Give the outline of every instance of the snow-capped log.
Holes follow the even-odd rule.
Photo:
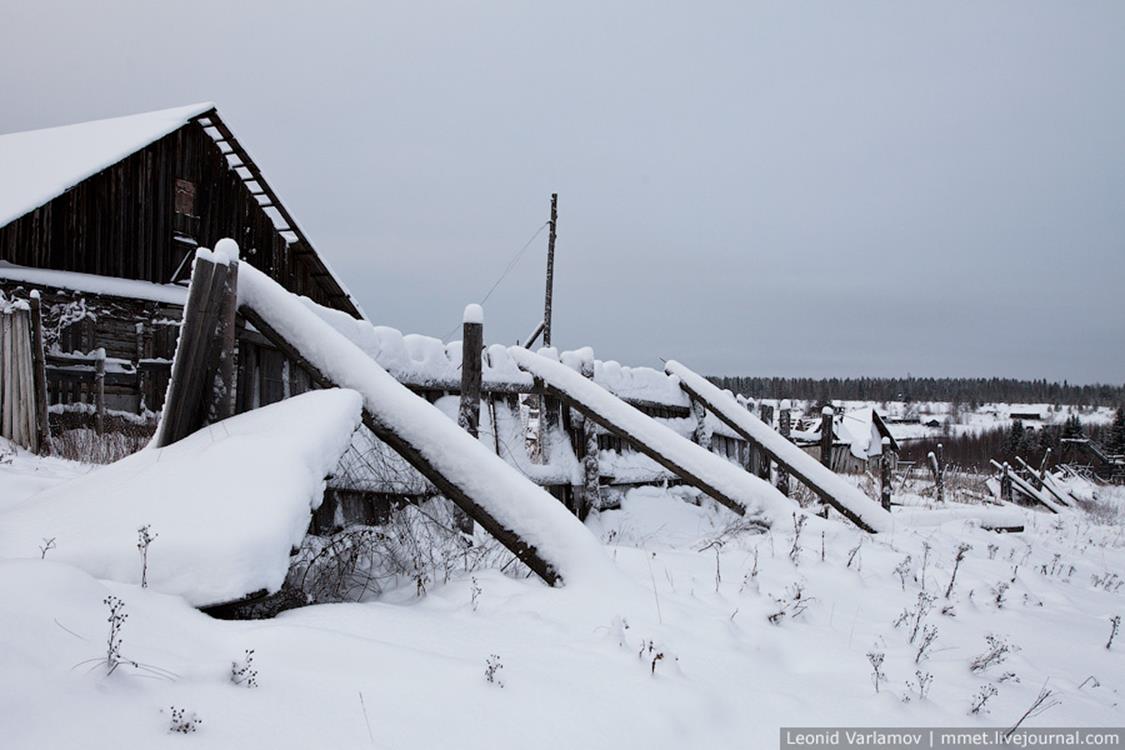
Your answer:
[[[409,391],[361,349],[310,310],[301,300],[256,269],[243,264],[239,278],[240,312],[254,327],[323,386],[337,386],[357,390],[363,398],[363,423],[378,437],[550,585],[603,577],[613,568],[594,536],[563,506],[424,399]]]
[[[1057,501],[1059,505],[1066,507],[1072,507],[1072,502],[1066,499],[1053,482],[1053,477],[1042,469],[1037,473],[1021,456],[1016,456],[1017,462],[1034,478],[1038,480],[1038,489],[1046,491]]]
[[[790,474],[804,483],[824,501],[861,528],[871,532],[890,531],[892,522],[890,513],[866,496],[857,488],[835,474],[797,446],[787,440],[746,409],[739,406],[732,395],[723,391],[687,367],[675,361],[667,361],[664,371],[680,380],[680,385],[690,397],[702,403],[722,421],[750,442],[755,443]]]
[[[1008,475],[1010,480],[1016,489],[1029,498],[1039,503],[1053,513],[1057,514],[1062,511],[1062,507],[1053,501],[1047,498],[1042,492],[1038,490],[1022,477],[1013,471],[1009,471]],[[994,459],[989,461],[995,469],[1003,473],[1005,467]]]
[[[0,515],[0,558],[40,558],[44,538],[54,540],[50,560],[74,565],[95,577],[127,583],[144,583],[158,592],[180,596],[197,608],[228,603],[261,591],[273,593],[281,588],[290,565],[290,552],[305,536],[313,510],[322,502],[326,478],[336,466],[360,420],[361,400],[354,391],[334,389],[311,392],[233,417],[162,448],[149,447],[122,460],[48,490]],[[138,551],[138,529],[147,526],[153,538],[144,570]]]
[[[545,392],[631,444],[639,451],[682,478],[684,482],[699,489],[738,514],[755,516],[768,523],[791,514],[794,506],[772,486],[719,456],[694,443],[644,414],[566,365],[520,347],[511,347],[509,351],[514,361],[523,369],[542,382]]]

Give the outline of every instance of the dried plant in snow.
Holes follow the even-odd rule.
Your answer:
[[[255,651],[251,649],[244,650],[244,658],[240,661],[232,661],[230,680],[235,685],[244,686],[248,688],[254,688],[258,686],[257,679],[258,672],[254,666],[254,657]]]
[[[970,661],[970,670],[974,673],[980,673],[992,667],[1002,664],[1010,655],[1019,651],[1019,647],[1012,644],[1004,637],[999,635],[990,633],[985,636],[988,646],[987,650]]]
[[[856,546],[849,551],[846,565],[846,569],[850,569],[858,554],[862,545],[863,537],[860,537],[859,541]],[[860,570],[860,563],[857,561],[857,571]]]
[[[938,630],[935,625],[925,625],[922,631],[916,652],[914,661],[917,665],[923,660],[928,657],[930,650],[937,638]]]
[[[919,699],[925,700],[933,681],[933,675],[934,674],[917,669],[916,674],[918,695]]]
[[[1038,716],[1050,709],[1061,704],[1061,701],[1055,698],[1052,690],[1048,690],[1045,681],[1043,686],[1029,708],[1024,713],[1006,733],[1004,736],[1005,741],[1009,740],[1026,719]]]
[[[989,700],[999,693],[995,685],[989,683],[982,686],[973,697],[969,713],[972,714],[988,713],[986,706]]]
[[[794,527],[794,535],[792,545],[789,554],[789,558],[794,565],[798,565],[801,551],[800,540],[802,530],[808,519],[807,515],[794,513],[793,515]]]
[[[866,654],[872,669],[872,678],[876,693],[880,693],[880,684],[887,679],[885,674],[882,671],[882,667],[885,657],[885,652],[871,651]]]
[[[136,663],[122,656],[121,647],[123,641],[122,630],[129,615],[124,611],[125,603],[116,596],[110,595],[102,601],[109,609],[109,616],[107,620],[109,626],[105,664],[107,668],[107,675],[112,675],[121,664],[127,664],[137,667]]]
[[[971,545],[964,543],[960,543],[956,550],[954,566],[948,586],[945,593],[945,598],[948,599],[952,595],[959,567],[967,552],[972,549]]]
[[[500,671],[505,668],[498,655],[492,654],[486,659],[485,680],[490,684],[494,684],[503,689],[504,684],[499,675]]]
[[[137,529],[138,539],[137,548],[142,557],[142,565],[141,588],[147,588],[148,552],[151,544],[159,535],[150,533],[150,525],[146,524]]]
[[[473,612],[477,612],[478,608],[479,598],[482,593],[482,590],[475,575],[471,579],[471,607]]]
[[[200,725],[204,721],[194,712],[188,713],[186,709],[170,706],[171,714],[169,728],[169,732],[183,734],[195,733]]]
[[[1010,584],[1006,581],[1002,581],[991,588],[993,598],[993,602],[998,609],[1002,609],[1006,601],[1006,597]]]
[[[894,569],[893,573],[899,577],[902,590],[905,591],[905,577],[909,574],[912,557],[908,554]]]
[[[1111,626],[1111,632],[1105,647],[1107,650],[1111,649],[1113,643],[1118,633],[1120,627],[1121,619],[1121,615],[1115,615],[1110,618]]]
[[[768,616],[769,623],[778,624],[787,617],[791,619],[800,616],[814,599],[804,595],[803,585],[796,582],[787,588],[784,595],[779,597],[770,595],[779,609]]]
[[[56,548],[56,536],[51,538],[42,538],[43,544],[39,546],[41,553],[41,559],[45,559],[48,552]]]

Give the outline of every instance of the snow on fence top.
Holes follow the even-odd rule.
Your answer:
[[[389,327],[372,325],[369,321],[355,319],[345,313],[324,307],[302,296],[299,300],[319,318],[365,353],[400,382],[410,386],[449,390],[457,390],[460,386],[461,345],[459,341],[446,344],[437,338],[415,334],[402,334],[399,330]],[[517,368],[502,345],[489,346],[483,362],[482,381],[486,388],[507,386],[530,389],[532,385],[531,377]]]
[[[57,197],[73,186],[176,130],[195,117],[213,108],[212,103],[198,103],[188,106],[45,129],[0,135],[0,226],[5,225]]]
[[[844,479],[834,473],[796,445],[790,442],[737,402],[729,391],[724,391],[690,369],[675,361],[666,363],[666,371],[677,378],[713,411],[745,433],[778,460],[786,463],[790,470],[826,499],[830,497],[840,510],[872,531],[887,531],[892,527],[891,515],[878,504]]]
[[[538,572],[547,580],[559,578],[568,583],[604,579],[613,569],[597,539],[559,502],[425,400],[411,392],[363,348],[334,326],[344,324],[338,316],[328,316],[332,323],[256,269],[244,264],[240,267],[238,291],[240,307],[252,311],[320,373],[342,387],[354,389],[363,397],[365,411],[384,440],[392,436],[437,472],[448,486],[482,509],[488,521],[499,526],[493,533],[512,535],[550,569]],[[350,318],[353,336],[371,336],[367,343],[379,343],[373,328]],[[446,356],[435,351],[434,358]]]
[[[233,417],[162,449],[149,448],[33,497],[30,501],[0,515],[0,557],[39,557],[43,539],[55,539],[49,558],[77,566],[95,577],[136,584],[142,581],[142,559],[138,551],[138,529],[147,525],[155,538],[148,550],[147,584],[156,591],[183,596],[192,605],[201,607],[230,602],[264,589],[272,593],[279,589],[288,571],[291,549],[300,543],[308,527],[311,513],[322,501],[326,476],[333,470],[360,421],[361,400],[354,391],[334,389],[311,392]]]
[[[440,339],[416,334],[402,334],[399,330],[354,319],[345,313],[324,307],[302,296],[301,301],[318,316],[375,360],[399,381],[410,386],[449,390],[460,388],[461,342],[443,343]],[[622,399],[687,409],[689,401],[674,379],[653,368],[624,366],[615,361],[594,361],[594,381]],[[506,346],[495,344],[487,347],[483,360],[482,382],[485,389],[531,390],[534,379],[513,362]],[[589,349],[562,353],[561,359],[575,370],[578,361],[589,353]],[[465,320],[483,322],[483,310],[471,304],[466,309]],[[561,356],[553,349],[544,349],[557,359]]]
[[[0,261],[0,279],[59,289],[63,289],[99,295],[137,299],[182,306],[186,303],[187,291],[185,287],[174,284],[162,284],[146,281],[103,276],[91,274],[25,267]]]

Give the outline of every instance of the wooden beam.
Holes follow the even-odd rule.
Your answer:
[[[525,542],[513,531],[502,524],[460,487],[447,477],[412,445],[365,407],[363,414],[363,423],[379,439],[385,443],[435,486],[441,494],[456,504],[549,585],[560,583],[560,576],[553,566],[541,557],[536,547]],[[337,383],[315,366],[295,347],[250,307],[241,305],[240,313],[279,350],[306,370],[320,387],[339,387]]]
[[[788,474],[796,478],[803,483],[827,504],[834,508],[860,528],[873,534],[875,530],[854,513],[841,503],[829,492],[815,483],[806,475],[798,469],[789,464],[755,440],[736,422],[727,417],[724,410],[718,408],[690,386],[681,381],[680,386],[691,398],[702,403],[729,427],[746,440],[752,444],[757,444],[759,449]]]
[[[739,515],[745,515],[745,508],[738,502],[698,475],[688,469],[671,457],[642,441],[608,418],[562,391],[543,382],[542,389],[554,399],[583,414],[585,418],[595,422],[611,433],[621,438],[665,468],[682,478],[684,482],[699,489]]]

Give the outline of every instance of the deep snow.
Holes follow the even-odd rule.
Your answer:
[[[1045,681],[1062,702],[1033,725],[1121,725],[1125,658],[1121,642],[1108,651],[1109,617],[1124,610],[1118,577],[1125,561],[1120,495],[1101,490],[1107,523],[1073,510],[1057,516],[1021,509],[1027,533],[997,536],[963,520],[872,536],[839,522],[805,526],[794,564],[792,529],[780,525],[767,535],[740,532],[736,516],[688,489],[630,491],[621,509],[593,515],[586,526],[602,543],[622,577],[552,589],[533,578],[512,579],[496,571],[478,571],[415,598],[411,592],[379,601],[306,607],[264,622],[221,622],[194,611],[183,599],[125,583],[98,581],[49,552],[46,559],[0,561],[0,718],[6,748],[101,747],[300,748],[508,747],[589,748],[774,747],[779,725],[839,724],[1008,726],[1026,709]],[[917,666],[907,630],[892,626],[899,613],[915,603],[923,582],[939,599],[925,620],[939,628],[930,657]],[[141,664],[105,675],[106,608],[102,600],[113,593],[127,605],[122,655]],[[975,675],[968,666],[994,632],[1022,649],[1000,666]],[[33,492],[25,479],[41,461],[22,453],[0,468],[0,494]],[[809,608],[796,619],[768,622],[796,583],[802,585]],[[253,648],[259,688],[232,685],[231,664]],[[203,718],[197,732],[186,738],[168,732],[173,705]],[[969,716],[970,698],[986,683],[999,687],[985,715]],[[957,542],[974,545],[959,569],[953,597],[944,600]],[[866,653],[884,651],[887,681],[876,695]],[[933,674],[933,687],[923,700],[907,684],[919,669]],[[503,687],[485,680],[486,661],[495,653]],[[44,465],[42,481],[68,473],[60,462]],[[920,575],[924,542],[931,545],[925,578]],[[904,583],[892,572],[910,555]],[[1000,607],[993,591],[1008,582]],[[152,548],[154,566],[162,553],[159,539]],[[850,569],[846,559],[863,540]]]

